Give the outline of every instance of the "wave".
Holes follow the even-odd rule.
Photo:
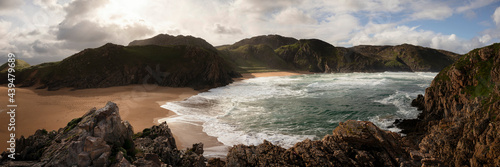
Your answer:
[[[229,146],[237,144],[253,145],[260,144],[263,140],[267,140],[279,146],[290,147],[296,143],[305,139],[318,139],[331,132],[339,123],[349,119],[362,120],[370,120],[380,127],[397,132],[396,128],[388,128],[396,118],[412,118],[418,116],[418,111],[409,105],[412,99],[423,92],[424,87],[429,85],[435,73],[383,72],[385,73],[356,73],[334,74],[318,74],[278,77],[264,77],[250,79],[234,83],[224,87],[215,88],[191,97],[183,101],[167,103],[161,107],[174,111],[177,116],[162,119],[158,121],[177,122],[183,122],[203,127],[203,131],[209,135],[216,137],[223,144]]]

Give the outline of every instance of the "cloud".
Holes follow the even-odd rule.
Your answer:
[[[404,5],[398,0],[338,0],[334,1],[323,1],[319,3],[314,2],[320,7],[323,6],[325,10],[328,10],[335,13],[346,13],[363,11],[368,12],[398,12],[404,10]]]
[[[66,23],[62,23],[58,26],[57,39],[62,40],[73,42],[81,41],[82,42],[98,42],[103,40],[107,38],[108,34],[104,31],[103,32],[103,27],[95,23],[88,20],[83,20],[73,25]]]
[[[500,26],[500,7],[496,8],[496,9],[493,15],[492,14],[493,21],[497,24],[495,25]]]
[[[434,2],[426,1],[427,2],[422,2],[414,3],[413,6],[415,12],[411,15],[411,19],[418,20],[425,19],[438,20],[442,20],[447,18],[453,15],[453,9],[443,3]]]
[[[108,0],[75,0],[68,4],[64,9],[66,12],[66,20],[70,20],[76,17],[80,17],[85,16],[93,11],[95,11],[109,2]]]
[[[471,0],[473,1],[468,1],[468,4],[456,8],[456,11],[460,13],[472,10],[486,6],[498,0]]]
[[[0,8],[15,7],[14,11],[0,11],[0,37],[0,54],[4,51],[15,52],[24,58],[36,63],[59,60],[86,48],[96,48],[108,42],[125,45],[133,40],[146,38],[161,33],[176,35],[191,35],[203,38],[214,45],[229,44],[242,39],[258,35],[275,34],[297,38],[317,38],[339,46],[346,46],[363,44],[394,45],[408,43],[460,52],[464,52],[475,47],[483,46],[499,39],[500,8],[495,11],[488,23],[497,28],[481,27],[483,32],[469,32],[479,34],[469,39],[464,39],[447,31],[439,32],[430,31],[417,26],[406,26],[422,24],[426,28],[430,20],[444,20],[458,13],[473,20],[482,15],[477,10],[499,0],[471,0],[467,2],[419,0],[311,0],[278,0],[274,1],[262,0],[221,0],[211,1],[189,0],[150,0],[146,3],[134,0],[41,0],[25,1],[26,5],[22,5],[22,1],[1,0]]]
[[[475,38],[468,40],[458,38],[455,34],[445,35],[431,31],[425,30],[421,30],[417,27],[400,26],[388,27],[391,25],[378,25],[375,24],[371,25],[366,25],[369,27],[364,27],[365,31],[361,31],[361,32],[354,35],[352,39],[348,41],[349,44],[356,45],[397,45],[405,43],[446,50],[453,51],[459,53],[465,53],[479,46],[484,45],[479,38]]]
[[[230,27],[226,27],[219,24],[215,24],[215,26],[213,32],[219,34],[241,34],[242,32],[241,30],[236,28]]]
[[[286,8],[286,9],[281,11],[280,13],[275,16],[275,20],[280,23],[285,24],[315,24],[318,22],[310,16],[305,13],[297,8],[292,7],[290,8]]]
[[[39,6],[43,9],[53,11],[59,11],[63,9],[63,6],[57,3],[57,0],[34,0],[33,3]]]
[[[12,10],[18,8],[23,5],[24,5],[24,1],[18,0],[1,0],[0,3],[0,11],[3,10]]]

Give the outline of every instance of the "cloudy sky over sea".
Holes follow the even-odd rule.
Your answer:
[[[175,35],[191,35],[203,38],[213,45],[231,44],[241,39],[263,34],[278,34],[298,38],[317,38],[328,42],[336,46],[349,46],[365,44],[374,45],[395,45],[406,43],[464,53],[474,48],[485,46],[495,42],[500,42],[500,0],[445,0],[441,1],[429,0],[276,0],[217,0],[213,1],[199,0],[36,0],[30,1],[2,0],[0,4],[0,60],[4,61],[8,52],[14,52],[21,58],[32,64],[50,61],[58,61],[83,49],[98,47],[109,42],[126,45],[132,40],[152,37],[160,33]]]

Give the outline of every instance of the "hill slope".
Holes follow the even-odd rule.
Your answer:
[[[140,84],[144,83],[155,84],[162,86],[187,87],[192,87],[197,89],[214,87],[226,85],[232,82],[232,78],[240,75],[231,70],[224,61],[215,51],[205,49],[200,47],[186,46],[157,46],[153,45],[143,46],[122,46],[109,43],[96,49],[86,49],[59,62],[50,63],[46,63],[28,68],[17,74],[16,82],[20,83],[25,86],[41,85],[40,88],[46,87],[50,90],[56,90],[65,87],[72,87],[77,89],[90,88],[96,88],[134,84]]]
[[[212,45],[201,38],[197,38],[192,36],[183,36],[181,35],[177,36],[173,36],[166,34],[160,34],[156,36],[151,38],[140,40],[135,40],[131,42],[130,42],[128,46],[138,46],[151,45],[168,46],[179,45],[196,46],[215,51],[216,50]]]
[[[259,36],[239,41],[231,45],[220,46],[216,48],[222,53],[221,56],[240,72],[252,72],[282,70],[302,70],[314,72],[370,72],[393,71],[432,71],[437,72],[457,60],[460,55],[450,52],[406,44],[395,46],[357,46],[350,48],[336,47],[324,41],[316,39],[305,39],[297,40],[292,38],[275,35],[268,35],[266,36]],[[271,48],[274,52],[269,51]]]
[[[439,71],[443,69],[457,60],[461,56],[451,52],[418,46],[407,44],[401,44],[403,45],[391,46],[371,46],[365,45],[357,46],[349,48],[364,55],[372,57],[375,57],[384,61],[386,66],[394,65],[408,68],[412,71]]]
[[[20,71],[31,66],[30,64],[21,59],[16,59],[15,65],[14,69],[17,71]],[[5,63],[0,66],[0,71],[2,72],[8,70],[9,66],[8,67],[8,62]]]
[[[500,47],[499,43],[473,50],[462,57],[452,65],[447,67],[439,73],[433,81],[430,87],[426,89],[425,96],[420,96],[411,103],[423,111],[417,120],[406,120],[398,125],[408,134],[409,138],[419,143],[420,150],[424,153],[429,154],[437,158],[446,166],[500,166]]]

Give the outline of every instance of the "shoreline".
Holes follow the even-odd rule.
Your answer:
[[[16,138],[23,136],[27,137],[34,134],[37,129],[44,129],[50,131],[65,127],[68,122],[75,118],[80,117],[94,107],[99,108],[103,107],[107,101],[112,101],[118,104],[119,110],[122,119],[127,121],[134,127],[134,133],[140,132],[144,129],[159,124],[158,119],[176,117],[175,113],[169,110],[159,107],[170,101],[182,101],[201,92],[190,88],[184,88],[162,87],[155,85],[129,85],[127,86],[119,86],[107,88],[97,88],[78,90],[71,90],[71,88],[66,88],[56,91],[48,91],[44,89],[35,89],[34,87],[24,88],[16,88],[16,104],[18,104],[16,115]],[[228,147],[217,141],[217,138],[209,136],[203,131],[201,126],[187,125],[184,123],[173,122],[168,124],[174,136],[178,149],[181,150],[192,146],[192,144],[202,142],[207,153],[214,153],[223,151]],[[10,132],[6,129],[9,121],[9,115],[5,113],[8,100],[8,96],[2,96],[0,99],[1,103],[0,110],[0,142],[1,153],[6,150]],[[307,72],[267,72],[263,73],[245,73],[241,78],[233,78],[235,82],[258,77],[285,76],[307,74],[312,74]],[[0,91],[7,94],[7,87],[1,86]]]
[[[188,123],[180,121],[175,121],[176,114],[172,111],[165,109],[172,113],[172,115],[158,119],[156,120],[165,119],[174,119],[174,121],[166,121],[176,141],[176,144],[179,150],[189,148],[194,144],[200,142],[204,144],[204,151],[205,149],[204,157],[225,157],[231,146],[227,146],[220,142],[218,140],[216,137],[210,136],[203,131],[202,122],[190,122]],[[263,77],[287,76],[309,74],[313,74],[308,72],[265,72],[263,73],[245,73],[239,78],[234,78],[234,83],[253,78]]]

